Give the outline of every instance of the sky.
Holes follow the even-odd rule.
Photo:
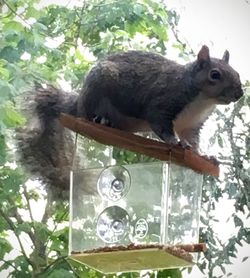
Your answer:
[[[215,57],[221,57],[226,49],[230,52],[230,60],[229,62],[240,74],[242,81],[250,80],[250,1],[246,0],[179,0],[165,0],[167,6],[175,9],[180,15],[180,22],[178,26],[181,35],[188,41],[195,53],[197,53],[202,45],[205,44],[210,48],[211,55]]]

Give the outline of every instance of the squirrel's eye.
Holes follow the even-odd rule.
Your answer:
[[[221,78],[221,74],[219,70],[215,69],[213,69],[212,71],[211,69],[209,76],[210,74],[210,79],[213,81],[220,80]]]

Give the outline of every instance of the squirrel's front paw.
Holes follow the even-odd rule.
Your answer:
[[[180,146],[184,149],[188,149],[188,150],[192,149],[192,146],[186,141],[179,141],[178,144]]]
[[[174,136],[170,136],[166,134],[161,134],[160,137],[162,140],[168,144],[173,145],[178,145],[178,141]]]
[[[97,114],[93,119],[92,121],[96,123],[110,127],[113,127],[113,125],[109,119],[101,116],[97,116]]]

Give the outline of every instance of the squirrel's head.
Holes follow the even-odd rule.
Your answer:
[[[199,90],[201,94],[210,99],[214,99],[215,104],[226,104],[237,101],[243,94],[243,92],[240,80],[239,74],[228,64],[229,60],[229,53],[226,49],[222,58],[223,59],[210,58],[209,52],[209,48],[204,45],[199,52],[197,56],[197,60],[192,64],[192,70],[191,79],[192,85]]]

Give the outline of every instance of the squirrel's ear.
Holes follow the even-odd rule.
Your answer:
[[[198,62],[202,62],[201,63],[205,62],[209,62],[210,60],[209,52],[209,48],[205,45],[204,44],[198,54]]]
[[[228,50],[224,50],[226,51],[224,52],[222,60],[226,62],[227,63],[229,63],[229,59],[230,55]]]

